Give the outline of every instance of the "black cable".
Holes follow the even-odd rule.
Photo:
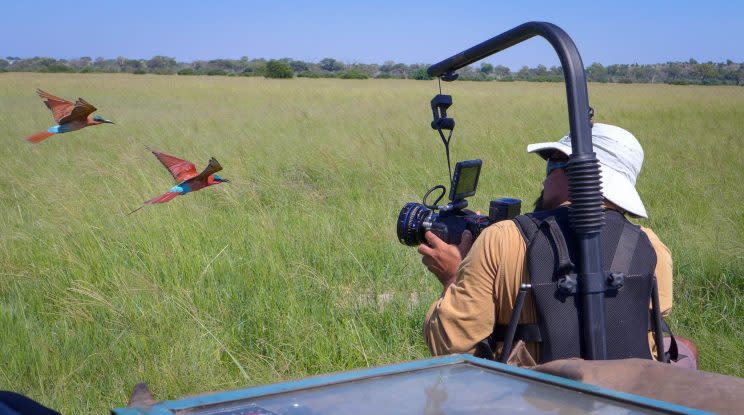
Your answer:
[[[427,208],[432,210],[436,209],[439,202],[444,196],[446,194],[446,190],[445,186],[441,185],[436,185],[428,190],[424,196],[422,202],[423,205]],[[437,189],[441,189],[442,191],[441,195],[435,200],[434,204],[430,205],[426,202],[427,197],[434,191]]]
[[[444,135],[441,129],[437,129],[438,133],[439,133],[443,143],[444,143],[446,153],[447,161],[449,176],[450,184],[452,181],[452,176],[450,156],[449,147],[449,143],[451,139],[453,131],[453,128],[450,132],[447,138],[445,139]]]

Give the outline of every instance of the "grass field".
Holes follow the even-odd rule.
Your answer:
[[[422,266],[415,249],[398,244],[394,222],[404,202],[417,201],[430,186],[447,181],[443,147],[430,122],[429,100],[436,92],[436,81],[293,79],[111,75],[0,74],[0,168],[0,388],[21,392],[67,414],[101,413],[125,404],[135,382],[147,382],[159,400],[429,356],[420,329],[427,307],[440,293],[440,285]],[[621,125],[635,134],[645,147],[646,161],[637,186],[651,217],[641,223],[652,228],[673,251],[675,277],[672,328],[698,342],[704,369],[744,377],[744,120],[744,87],[592,84],[589,90],[597,121]],[[459,82],[442,86],[455,98],[451,113],[458,122],[452,143],[453,159],[481,158],[485,162],[479,190],[470,207],[486,209],[491,198],[508,195],[522,198],[527,206],[538,195],[545,164],[525,151],[527,143],[559,139],[568,129],[563,84]],[[172,178],[143,146],[147,145],[193,161],[200,170],[211,155],[219,159],[230,182],[125,216],[145,200],[169,189]],[[21,138],[54,125],[49,113],[33,91],[38,87],[66,98],[84,97],[117,124],[92,127],[32,146]]]

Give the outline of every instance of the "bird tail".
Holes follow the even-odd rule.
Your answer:
[[[128,216],[146,206],[158,203],[165,203],[173,199],[180,194],[176,192],[167,192],[160,196],[151,199],[143,203],[143,205],[129,213]]]
[[[55,134],[56,133],[51,133],[47,131],[43,131],[32,135],[26,138],[26,140],[32,143],[39,143],[43,141],[51,136]]]
[[[135,209],[127,214],[127,216],[131,215],[132,214],[146,206],[147,205],[143,205],[141,206],[136,209]]]

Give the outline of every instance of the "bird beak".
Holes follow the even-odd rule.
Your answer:
[[[230,182],[230,180],[228,179],[223,178],[222,177],[221,182]]]
[[[113,121],[104,119],[103,122],[104,123],[108,123],[115,124]]]

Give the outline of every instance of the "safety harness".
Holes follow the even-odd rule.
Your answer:
[[[513,219],[521,233],[526,244],[526,271],[509,325],[497,324],[492,334],[476,346],[476,356],[493,356],[499,343],[503,343],[500,361],[506,362],[514,341],[535,342],[538,346],[538,363],[583,356],[581,337],[580,298],[577,287],[574,265],[577,254],[574,235],[569,225],[568,206],[563,206],[556,209],[521,215]],[[601,234],[602,261],[607,281],[605,296],[607,351],[607,359],[641,358],[652,359],[648,341],[648,332],[653,330],[657,345],[662,345],[662,331],[670,331],[661,316],[655,275],[656,254],[648,238],[640,227],[629,222],[621,213],[608,209],[605,213],[605,225]],[[519,320],[527,291],[531,292],[534,300],[537,324],[520,324]],[[676,359],[676,343],[672,337],[671,355],[663,353],[661,360]],[[653,308],[649,312],[649,302]]]

